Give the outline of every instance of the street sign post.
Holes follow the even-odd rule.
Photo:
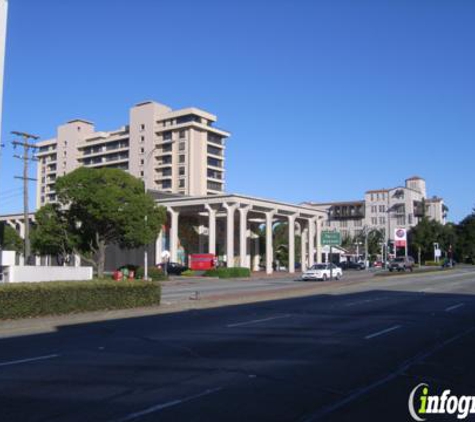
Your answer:
[[[325,246],[325,245],[332,246],[340,246],[342,242],[341,239],[341,234],[340,232],[332,231],[322,231],[321,234],[321,244]]]
[[[332,231],[322,231],[321,234],[321,243],[324,247],[326,246],[330,247],[330,280],[334,279],[333,278],[333,271],[332,264],[333,266],[332,247],[335,246],[340,246],[342,242],[341,241],[341,234],[340,232]]]

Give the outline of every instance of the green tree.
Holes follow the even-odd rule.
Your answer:
[[[44,220],[38,223],[38,231],[48,233],[49,240],[48,247],[65,252],[70,248],[87,262],[91,263],[97,271],[98,277],[103,277],[104,271],[106,248],[114,243],[122,248],[135,248],[152,243],[156,238],[166,217],[165,208],[157,206],[152,198],[144,192],[143,182],[122,170],[105,168],[93,169],[82,167],[56,180],[56,187],[60,208],[50,215],[54,216],[54,221],[48,226]],[[59,243],[53,239],[56,234],[62,238]],[[50,213],[51,209],[40,212]],[[46,241],[42,247],[47,248]]]
[[[444,225],[434,220],[430,220],[428,217],[423,217],[416,226],[409,231],[408,236],[409,249],[411,254],[414,258],[417,258],[419,249],[424,260],[433,259],[434,247],[434,243],[438,243],[440,248],[443,250],[448,251],[451,245],[453,246],[456,241],[455,230],[453,225]]]
[[[3,250],[12,250],[18,253],[23,253],[24,244],[23,240],[19,235],[16,230],[9,225],[3,222],[0,222],[0,245]]]
[[[461,261],[475,263],[475,208],[471,213],[461,221],[457,228],[458,241],[456,247],[457,256]]]
[[[36,224],[31,233],[31,238],[32,250],[39,255],[49,255],[59,257],[59,261],[64,262],[70,254],[72,254],[79,239],[74,233],[74,227],[71,227],[72,222],[68,219],[68,209],[62,209],[58,204],[47,204],[38,210],[35,214]]]

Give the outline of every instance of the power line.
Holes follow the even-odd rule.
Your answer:
[[[37,179],[29,178],[29,162],[37,160],[29,153],[38,147],[34,144],[30,143],[29,140],[39,140],[38,136],[23,132],[13,131],[12,134],[17,136],[22,140],[16,141],[12,141],[14,148],[19,147],[23,147],[23,155],[14,155],[14,157],[23,161],[23,175],[14,177],[23,180],[24,219],[24,256],[25,264],[28,265],[30,257],[29,216],[29,193],[28,189],[29,187],[28,183]]]
[[[12,193],[10,192],[20,191],[23,189],[21,188],[18,187],[14,188],[8,189],[2,192],[0,192],[0,196],[2,195]]]

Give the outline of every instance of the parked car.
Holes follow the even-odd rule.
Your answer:
[[[408,270],[412,272],[413,271],[414,263],[414,259],[411,257],[399,257],[390,261],[389,267],[389,271],[391,272],[396,270],[399,272]]]
[[[365,265],[363,261],[353,262],[355,261],[344,261],[339,264],[339,267],[343,269],[353,269],[360,270],[365,269]]]
[[[166,272],[170,275],[181,275],[182,272],[189,270],[189,268],[188,267],[178,263],[173,262],[169,262],[167,263],[161,263],[157,265],[158,266],[156,267],[165,272],[165,266],[166,268]]]
[[[376,268],[382,268],[384,265],[385,264],[381,261],[376,261],[373,263],[373,267]]]
[[[325,281],[330,279],[331,273],[334,279],[338,280],[343,276],[343,272],[341,268],[340,268],[334,264],[315,264],[302,274],[302,280],[321,280]]]

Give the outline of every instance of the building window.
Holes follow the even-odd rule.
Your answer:
[[[185,181],[186,180],[182,179],[180,180],[179,181],[179,188],[184,188],[185,186]]]
[[[207,161],[209,166],[220,167],[222,167],[222,161],[218,159],[210,157],[208,157]]]
[[[145,137],[143,136],[142,135],[140,139],[142,143],[145,142]]]
[[[185,150],[185,144],[184,142],[180,142],[179,145],[179,150],[181,151]]]
[[[379,212],[385,212],[385,205],[379,205]]]
[[[207,140],[212,143],[220,145],[224,144],[223,143],[222,137],[213,133],[209,132],[208,132],[207,136]]]
[[[170,180],[164,180],[163,182],[162,180],[161,186],[162,184],[162,189],[167,189],[171,188],[172,185]]]
[[[409,213],[411,214],[408,214],[408,224],[411,225],[413,224],[413,214]]]
[[[357,227],[362,227],[362,220],[355,220],[354,222],[354,226]]]
[[[179,158],[179,163],[184,163],[185,161],[185,155],[180,155]]]
[[[144,148],[141,148],[140,151],[141,154],[144,154],[145,151]]]
[[[144,171],[141,171],[140,174],[141,177],[145,176],[144,175]]]
[[[184,176],[185,174],[185,167],[181,166],[180,168],[179,166],[179,176]]]
[[[166,141],[172,140],[172,132],[170,131],[168,131],[163,133],[163,140]]]
[[[222,190],[222,185],[220,183],[212,182],[208,181],[207,184],[207,188],[211,190],[220,191]]]
[[[371,212],[373,213],[377,213],[377,207],[378,206],[374,205],[372,206],[371,207]]]
[[[144,131],[145,129],[145,124],[141,124],[140,127],[140,131]]]
[[[346,227],[344,228],[348,227],[348,222],[346,221],[340,221],[340,227]]]
[[[219,148],[218,148],[208,145],[207,152],[208,150],[208,154],[211,154],[221,156],[223,155],[222,150]]]
[[[140,165],[144,165],[144,159],[141,159],[140,161]]]
[[[380,225],[384,225],[386,222],[386,221],[385,217],[379,217],[379,223]]]
[[[182,139],[186,137],[186,132],[185,130],[181,130],[179,133],[179,138],[181,138]]]
[[[372,217],[371,220],[371,224],[373,225],[377,225],[377,219],[376,217]]]
[[[402,226],[404,226],[406,224],[406,220],[404,215],[402,216],[397,216],[397,225]]]

